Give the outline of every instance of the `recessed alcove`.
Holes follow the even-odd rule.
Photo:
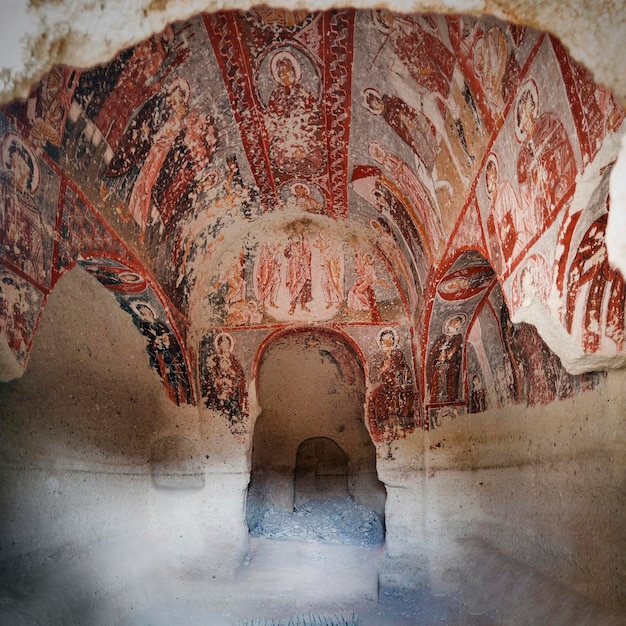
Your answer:
[[[252,449],[252,466],[247,498],[247,524],[253,533],[265,514],[270,510],[285,513],[297,511],[310,501],[335,500],[351,501],[373,512],[384,521],[385,489],[376,474],[376,450],[364,423],[365,381],[362,364],[353,347],[338,333],[311,328],[303,328],[291,332],[280,334],[266,346],[261,357],[257,377],[258,399],[261,411],[255,425]]]
[[[315,437],[303,441],[298,447],[296,459],[294,482],[294,509],[310,500],[319,500],[327,498],[347,498],[349,494],[348,481],[347,458],[340,446],[332,439],[328,437]]]

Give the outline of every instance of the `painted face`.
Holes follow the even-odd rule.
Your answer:
[[[31,169],[27,161],[17,152],[11,155],[10,159],[11,167],[16,185],[21,193],[28,190],[29,182],[31,175]]]
[[[374,197],[376,201],[377,206],[381,209],[389,209],[389,203],[382,192],[376,191],[374,191]]]
[[[230,342],[227,336],[223,336],[218,339],[216,346],[216,350],[219,356],[225,356],[229,354],[230,350]]]
[[[137,306],[137,309],[143,317],[147,320],[152,322],[156,319],[154,314],[151,308],[146,306]]]
[[[384,149],[379,143],[374,142],[369,145],[368,151],[371,157],[377,162],[383,164],[385,161],[386,154]]]
[[[381,350],[386,354],[390,353],[394,346],[395,341],[393,336],[389,333],[383,335],[380,340]]]
[[[521,99],[518,107],[519,121],[519,125],[526,135],[531,136],[534,129],[535,119],[535,106],[531,92],[527,92]]]
[[[277,69],[277,73],[279,78],[281,82],[284,86],[291,86],[295,83],[295,79],[296,75],[292,64],[288,62],[282,62]]]
[[[460,317],[453,317],[446,322],[443,329],[445,334],[450,336],[458,334],[461,332],[463,321]]]
[[[384,108],[384,104],[381,98],[370,92],[367,97],[367,104],[372,112],[378,115],[382,113]]]
[[[386,29],[391,30],[394,22],[394,18],[392,14],[388,11],[384,10],[380,10],[378,13],[378,19],[382,27]]]
[[[176,86],[173,90],[167,97],[168,104],[172,107],[176,109],[180,109],[184,106],[186,102],[186,98],[185,94],[183,90],[180,86]]]

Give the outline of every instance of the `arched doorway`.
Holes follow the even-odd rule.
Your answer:
[[[331,497],[344,498],[349,497],[347,466],[347,458],[343,450],[334,440],[327,437],[314,437],[304,441],[299,445],[296,458],[294,484],[294,509],[308,501],[324,499]]]
[[[332,510],[333,515],[343,506],[356,513],[359,506],[376,517],[382,530],[386,494],[384,486],[377,478],[375,449],[364,422],[365,377],[361,361],[355,349],[339,333],[321,329],[293,329],[274,338],[261,355],[257,376],[258,398],[262,410],[256,422],[253,443],[251,477],[248,492],[246,518],[251,534],[262,533],[263,520],[307,512],[322,516]],[[360,508],[358,514],[366,515]]]

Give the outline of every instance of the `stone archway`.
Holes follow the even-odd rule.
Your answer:
[[[343,499],[373,511],[382,521],[384,517],[385,488],[376,475],[376,452],[364,422],[365,376],[362,364],[354,348],[338,333],[321,329],[296,329],[275,337],[261,355],[257,376],[258,398],[262,409],[255,426],[252,455],[251,476],[247,501],[247,524],[253,533],[268,511],[290,514],[303,503]]]

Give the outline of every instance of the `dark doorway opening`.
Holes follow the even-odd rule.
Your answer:
[[[331,498],[349,498],[347,466],[347,458],[340,446],[333,440],[327,437],[315,437],[303,441],[298,448],[296,460],[294,487],[294,508],[296,509],[307,501]]]

